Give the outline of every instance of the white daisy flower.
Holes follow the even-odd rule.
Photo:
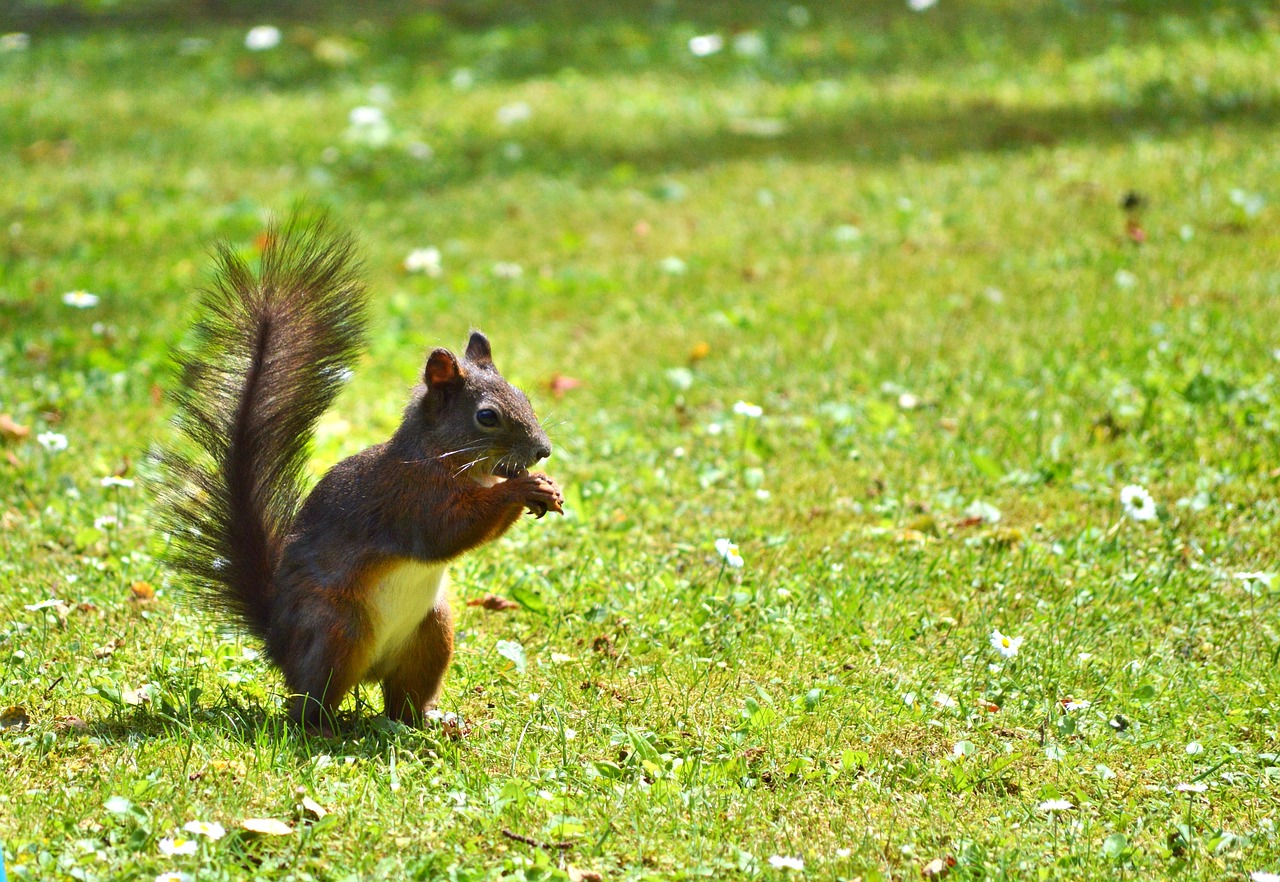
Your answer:
[[[922,12],[935,6],[938,0],[907,0],[907,4],[909,9],[915,12]]]
[[[733,405],[733,413],[750,418],[758,418],[762,416],[764,410],[761,406],[745,401],[740,400]]]
[[[1003,634],[997,629],[993,629],[990,639],[991,646],[999,652],[1002,657],[1007,658],[1012,658],[1016,656],[1023,642],[1024,638],[1020,637],[1012,637]]]
[[[281,42],[281,32],[276,26],[262,25],[253,28],[247,32],[245,39],[245,47],[252,51],[261,51],[275,48]]]
[[[659,265],[662,271],[671,275],[683,275],[687,270],[687,265],[685,261],[678,257],[674,256],[668,256],[660,261]]]
[[[1051,813],[1070,810],[1075,807],[1071,802],[1061,799],[1042,801],[1037,808],[1043,812]]]
[[[39,444],[47,450],[56,452],[66,450],[68,446],[68,441],[66,436],[60,433],[46,432],[37,435],[36,439]]]
[[[688,43],[689,50],[695,57],[704,57],[712,55],[722,50],[724,46],[724,38],[718,34],[708,34],[692,37]]]
[[[158,843],[159,851],[166,856],[189,855],[195,854],[198,848],[197,840],[180,836],[161,838]]]
[[[225,834],[225,828],[221,825],[215,822],[210,822],[194,820],[188,822],[183,826],[183,830],[197,836],[203,836],[211,840],[216,841],[222,838]]]
[[[155,878],[155,882],[192,882],[192,876],[186,873],[174,871],[170,871],[159,874]]]
[[[804,871],[804,864],[802,859],[795,857],[775,855],[768,859],[770,866],[776,869],[782,869],[800,871]]]
[[[1136,485],[1128,485],[1121,489],[1120,498],[1125,515],[1138,522],[1156,519],[1156,503],[1144,487]]]
[[[1078,700],[1070,697],[1061,700],[1060,704],[1064,711],[1068,713],[1088,709],[1091,705],[1090,701],[1082,699]]]
[[[1280,882],[1280,873],[1275,873],[1263,871],[1253,871],[1250,875],[1251,882]]]
[[[352,127],[369,127],[386,125],[386,119],[383,111],[380,107],[366,105],[353,108],[349,113],[348,122]]]
[[[100,303],[100,299],[97,295],[81,290],[74,290],[62,294],[62,301],[64,305],[82,309],[92,308]]]
[[[403,261],[403,266],[406,272],[415,273],[422,273],[433,278],[439,277],[442,273],[441,251],[435,247],[413,249]]]
[[[131,479],[114,476],[108,476],[100,479],[100,485],[105,488],[110,487],[132,488],[136,482]]]
[[[1261,585],[1266,588],[1271,588],[1274,578],[1274,574],[1265,572],[1241,572],[1234,574],[1234,578],[1246,583],[1246,588],[1256,583]]]
[[[1179,792],[1190,793],[1202,793],[1208,790],[1207,784],[1202,783],[1180,783],[1176,785],[1175,790]]]
[[[492,267],[492,272],[495,277],[503,279],[512,280],[520,278],[523,274],[523,269],[518,263],[510,262],[495,262]]]
[[[716,551],[723,559],[726,565],[732,568],[739,568],[743,567],[745,562],[736,543],[727,538],[718,538],[714,543]]]
[[[526,102],[521,101],[504,105],[496,111],[495,116],[498,123],[503,126],[510,126],[531,119],[533,112],[531,106]]]

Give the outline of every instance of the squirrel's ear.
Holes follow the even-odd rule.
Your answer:
[[[471,333],[466,352],[466,358],[476,364],[492,366],[493,362],[489,340],[484,334],[477,330]]]
[[[463,375],[461,369],[455,356],[448,349],[438,348],[433,351],[427,360],[422,381],[429,387],[437,387],[449,385],[458,381]]]

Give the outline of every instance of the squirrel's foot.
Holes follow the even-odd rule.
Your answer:
[[[289,716],[290,722],[297,726],[308,736],[323,738],[335,738],[339,735],[331,724],[332,718],[328,709],[324,708],[320,703],[303,695],[297,695],[293,700],[290,707]]]
[[[532,473],[516,479],[523,498],[523,504],[537,518],[541,518],[549,511],[563,514],[563,496],[557,484],[547,475],[540,473]]]

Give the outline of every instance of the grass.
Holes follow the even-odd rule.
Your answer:
[[[305,21],[223,6],[192,19],[161,3],[16,8],[31,45],[0,53],[0,177],[0,410],[30,434],[4,434],[0,479],[0,726],[0,837],[12,879],[146,879],[171,870],[213,879],[313,879],[786,878],[801,875],[769,858],[800,858],[810,878],[1145,878],[1221,879],[1280,869],[1278,591],[1236,573],[1276,571],[1279,287],[1277,203],[1280,16],[1266,3],[943,3],[919,15],[900,4],[548,4],[535,17],[483,2],[377,7],[361,19],[336,11]],[[528,523],[453,568],[462,639],[440,706],[463,722],[418,733],[383,723],[366,688],[342,741],[307,739],[284,725],[282,684],[247,642],[188,604],[155,559],[148,450],[166,438],[167,351],[183,340],[216,238],[250,249],[266,217],[305,198],[361,234],[375,305],[372,351],[318,436],[315,471],[389,434],[426,350],[482,326],[505,373],[528,388],[557,445],[548,469],[567,489],[569,516]],[[191,856],[165,856],[160,845],[190,820],[219,821],[230,833]],[[1146,486],[1159,505],[1155,521],[1126,518],[1118,497],[1127,484]],[[247,27],[273,21],[284,33],[275,50],[245,50]],[[439,246],[442,275],[405,273],[405,255]],[[352,128],[350,110],[381,105],[389,131]],[[290,835],[252,835],[240,826],[249,817],[286,821]],[[711,32],[727,38],[719,54],[693,57],[687,40]],[[720,536],[737,541],[746,565],[729,569],[713,548]],[[993,628],[1025,640],[1012,660],[989,645]],[[503,613],[463,605],[489,592],[521,604]],[[85,310],[61,302],[75,288],[101,298]],[[556,398],[555,375],[583,381]],[[35,438],[65,434],[64,452]]]

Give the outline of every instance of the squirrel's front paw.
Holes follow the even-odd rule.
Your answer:
[[[535,517],[541,518],[549,511],[554,511],[563,515],[563,496],[559,488],[551,478],[541,473],[533,473],[519,478],[523,503]]]

